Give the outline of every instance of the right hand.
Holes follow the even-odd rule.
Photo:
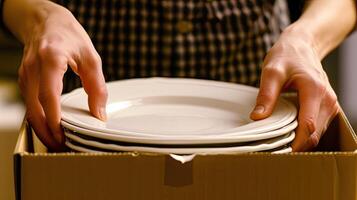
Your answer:
[[[63,132],[60,126],[61,115],[60,98],[63,86],[63,78],[68,66],[80,77],[84,88],[88,96],[88,103],[91,114],[102,120],[106,120],[106,114],[105,109],[107,98],[107,93],[104,76],[103,76],[100,56],[96,51],[88,35],[72,14],[64,8],[48,1],[47,8],[53,9],[45,15],[38,15],[43,17],[36,24],[24,39],[24,51],[22,61],[19,70],[19,84],[21,92],[24,98],[27,109],[27,119],[35,131],[40,140],[51,150],[57,151],[64,149],[64,137]]]

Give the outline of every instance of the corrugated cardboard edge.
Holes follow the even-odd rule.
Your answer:
[[[14,180],[15,192],[15,196],[16,200],[21,200],[21,155],[19,154],[15,154],[14,157]]]
[[[17,142],[15,147],[14,154],[14,161],[13,159],[14,165],[14,178],[15,194],[16,200],[21,200],[21,176],[21,168],[22,164],[21,162],[22,158],[22,154],[26,154],[28,150],[27,134],[26,134],[28,127],[26,120],[24,120],[20,129],[20,130]]]

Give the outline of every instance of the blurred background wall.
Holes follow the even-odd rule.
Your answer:
[[[340,48],[339,55],[338,59],[339,63],[337,71],[339,72],[337,79],[339,83],[339,92],[340,102],[342,106],[347,114],[355,130],[357,129],[357,33],[355,32],[346,40]]]

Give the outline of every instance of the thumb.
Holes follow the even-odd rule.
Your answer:
[[[263,119],[271,115],[274,109],[277,100],[280,94],[282,88],[285,82],[285,79],[283,73],[279,71],[275,68],[271,68],[265,67],[262,71],[260,88],[256,99],[256,104],[252,112],[251,113],[250,118],[253,120],[258,120]]]
[[[84,89],[88,95],[88,104],[91,114],[99,119],[104,121],[107,119],[106,114],[106,104],[108,95],[104,77],[103,75],[102,68],[101,60],[99,56],[90,56],[83,60],[82,65],[78,66],[78,73],[81,79]]]

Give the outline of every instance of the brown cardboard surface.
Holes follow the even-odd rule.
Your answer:
[[[13,176],[12,170],[13,166],[12,158],[14,146],[15,146],[18,135],[18,131],[12,130],[14,131],[4,132],[0,131],[0,199],[8,200],[12,200],[15,199]]]
[[[183,165],[167,156],[156,154],[111,153],[101,154],[75,153],[37,153],[31,151],[31,135],[24,125],[20,135],[15,154],[15,171],[17,187],[17,199],[51,199],[55,200],[60,199],[165,199],[257,199],[271,200],[288,199],[353,200],[357,200],[357,145],[356,138],[343,113],[340,113],[330,126],[318,149],[320,152],[282,154],[256,153],[231,155],[197,156],[189,163]],[[331,149],[335,150],[331,152],[323,152]]]

